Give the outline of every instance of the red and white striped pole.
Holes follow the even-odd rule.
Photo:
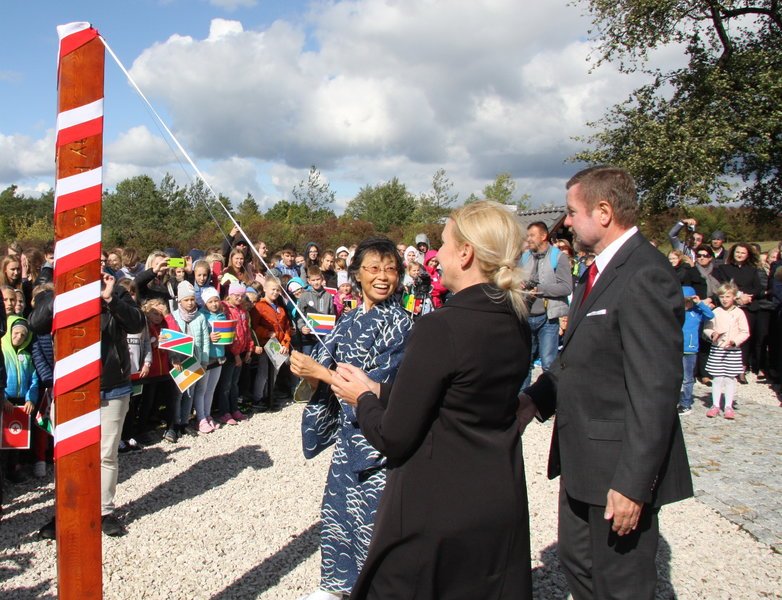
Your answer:
[[[54,387],[55,425],[54,437],[56,530],[59,599],[83,599],[102,598],[101,516],[100,508],[100,403],[101,343],[100,335],[101,227],[103,124],[104,47],[96,30],[87,23],[72,23],[59,26],[58,101],[54,218],[55,234],[55,293],[53,327],[55,351]]]

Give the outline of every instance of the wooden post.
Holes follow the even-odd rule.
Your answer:
[[[53,328],[55,352],[54,405],[55,427],[55,507],[59,598],[66,600],[102,598],[101,502],[100,469],[100,338],[101,228],[104,47],[95,30],[85,22],[59,26],[58,101],[54,222],[55,230],[55,295]]]

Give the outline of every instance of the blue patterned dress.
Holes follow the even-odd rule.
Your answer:
[[[349,594],[365,561],[378,505],[386,480],[385,458],[369,444],[360,431],[354,409],[336,398],[327,385],[322,383],[304,410],[302,420],[302,438],[305,457],[312,458],[330,445],[335,444],[321,508],[321,589],[334,593]],[[319,345],[312,357],[329,368],[334,361],[348,363],[364,370],[372,380],[382,383],[392,381],[400,365],[407,336],[412,326],[410,318],[396,301],[390,300],[374,306],[368,313],[361,307],[343,316],[325,342],[326,349]]]

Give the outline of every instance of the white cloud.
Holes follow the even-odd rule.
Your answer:
[[[42,139],[34,139],[25,135],[16,134],[6,135],[0,133],[0,181],[19,181],[27,179],[47,176],[53,179],[55,171],[55,151],[54,130],[48,130]]]
[[[359,187],[398,177],[415,193],[428,189],[433,171],[445,167],[462,199],[481,188],[499,172],[508,171],[517,179],[518,187],[540,201],[559,201],[562,182],[576,167],[563,161],[580,148],[572,136],[587,134],[585,122],[598,119],[610,105],[623,99],[640,79],[622,75],[610,64],[589,73],[588,57],[594,46],[584,39],[590,23],[566,0],[530,3],[513,0],[489,0],[479,3],[463,0],[348,0],[313,3],[307,16],[296,21],[278,20],[260,30],[247,29],[239,20],[214,19],[204,40],[177,33],[145,50],[135,61],[130,72],[152,101],[171,116],[169,124],[217,190],[238,202],[250,191],[262,205],[286,196],[314,163],[331,180],[341,207]],[[181,172],[166,142],[143,126],[130,128],[107,146],[107,185],[142,172],[158,181],[166,171]],[[0,181],[39,176],[53,169],[52,141],[0,135]],[[229,11],[256,5],[255,0],[209,0],[212,5]],[[662,65],[681,61],[681,49],[666,49],[653,56]]]
[[[176,155],[163,138],[154,135],[144,126],[136,126],[120,134],[115,142],[108,144],[105,154],[109,160],[119,163],[128,163],[143,167],[156,167],[170,163],[176,160]]]

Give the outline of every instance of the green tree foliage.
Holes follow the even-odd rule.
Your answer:
[[[53,239],[53,224],[52,220],[54,199],[54,190],[47,191],[38,198],[17,193],[17,185],[11,185],[0,193],[0,238],[10,241],[15,239],[45,242]]]
[[[411,221],[416,207],[416,199],[395,176],[392,180],[373,186],[365,185],[359,192],[347,205],[345,211],[346,217],[370,222],[374,224],[377,231],[387,234],[392,228],[401,226]]]
[[[244,200],[238,205],[235,216],[243,225],[251,222],[257,219],[261,216],[260,210],[258,205],[252,194],[248,193]]]
[[[302,179],[294,188],[292,191],[293,196],[297,203],[309,207],[312,213],[316,214],[323,209],[330,209],[335,200],[335,193],[317,168],[313,165],[311,166],[306,180]],[[322,215],[326,213],[318,213]]]
[[[599,62],[616,61],[624,72],[642,71],[648,74],[651,82],[634,91],[626,101],[612,108],[602,120],[591,125],[598,131],[585,140],[591,147],[573,158],[590,163],[616,163],[629,169],[636,178],[647,214],[661,211],[671,206],[733,200],[737,197],[763,210],[759,214],[778,214],[782,209],[782,110],[782,14],[778,0],[585,0],[594,24],[593,37],[599,41]],[[646,67],[649,51],[670,43],[686,43],[688,66],[664,73]]]
[[[432,187],[430,191],[423,193],[417,198],[417,203],[413,218],[416,223],[426,224],[439,222],[448,215],[454,202],[458,199],[458,193],[452,193],[453,184],[448,177],[445,170],[441,168],[434,173],[432,181]]]
[[[520,211],[527,210],[530,198],[529,194],[523,194],[517,198],[513,198],[516,192],[516,183],[510,173],[505,172],[497,175],[494,181],[483,188],[483,194],[485,199],[494,201],[508,205],[516,205]]]

